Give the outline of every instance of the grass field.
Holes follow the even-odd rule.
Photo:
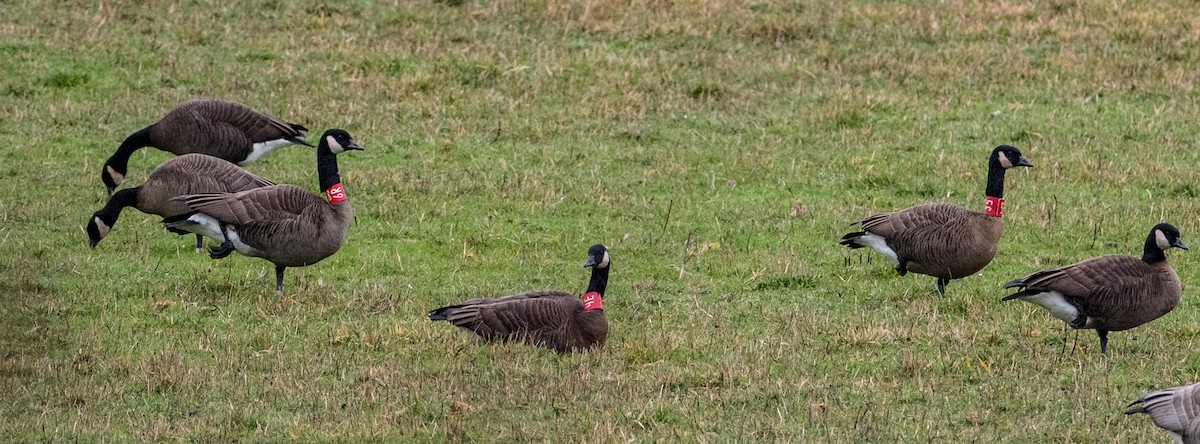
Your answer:
[[[1003,282],[1036,270],[1113,252],[1137,255],[1152,224],[1173,222],[1193,246],[1200,238],[1199,16],[1194,2],[921,2],[505,1],[324,2],[267,0],[174,2],[0,2],[0,192],[0,435],[18,442],[100,441],[725,442],[1167,442],[1146,417],[1124,417],[1121,409],[1145,390],[1200,381],[1197,253],[1169,254],[1184,284],[1184,301],[1170,315],[1136,330],[1112,334],[1107,358],[1090,330],[1077,335],[1030,303],[1001,303]],[[125,136],[157,119],[176,103],[198,95],[233,99],[320,131],[337,126],[349,130],[366,150],[340,156],[342,179],[357,215],[342,251],[314,267],[289,269],[284,297],[274,297],[271,264],[237,255],[219,262],[193,252],[190,238],[166,234],[156,218],[128,209],[106,240],[90,251],[82,225],[107,198],[98,169]],[[928,276],[899,277],[877,253],[847,251],[836,242],[862,216],[932,200],[982,208],[987,154],[998,144],[1014,144],[1038,167],[1008,174],[1001,253],[980,275],[953,282],[942,299]],[[605,307],[612,329],[605,350],[565,356],[517,345],[477,343],[451,326],[426,320],[428,309],[474,297],[545,288],[582,291],[588,272],[579,265],[594,242],[608,245],[614,265]],[[246,168],[279,183],[317,188],[313,152],[292,146]],[[133,156],[125,185],[134,186],[170,154],[146,148]]]

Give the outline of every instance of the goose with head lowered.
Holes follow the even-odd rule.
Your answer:
[[[123,189],[111,195],[106,205],[91,216],[86,229],[93,248],[106,236],[115,225],[124,207],[133,207],[145,213],[163,216],[165,224],[189,217],[192,211],[182,202],[172,200],[175,196],[200,193],[231,193],[274,185],[273,183],[224,160],[201,154],[186,154],[168,160],[154,169],[145,182],[137,187]],[[196,234],[197,250],[202,248],[202,236]],[[175,230],[180,235],[188,232]]]
[[[428,313],[432,321],[446,321],[489,341],[520,341],[529,345],[544,347],[563,353],[603,347],[608,333],[608,324],[603,309],[602,301],[608,281],[610,260],[606,247],[598,244],[589,248],[588,255],[582,266],[592,268],[591,279],[585,292],[581,297],[569,292],[550,290],[535,291],[501,297],[472,299],[459,304],[439,308]]]
[[[944,296],[946,285],[952,280],[974,275],[990,263],[996,254],[999,240],[1003,232],[1002,211],[1006,170],[1016,167],[1033,167],[1015,147],[1003,145],[995,148],[988,159],[988,174],[985,192],[986,198],[984,212],[977,212],[949,203],[928,203],[893,212],[869,216],[860,222],[862,230],[844,235],[839,243],[852,249],[871,247],[897,263],[896,270],[902,276],[909,272],[937,277],[937,291]]]
[[[334,254],[341,246],[354,213],[340,180],[337,155],[348,150],[363,150],[347,131],[339,129],[330,129],[323,134],[317,148],[317,168],[321,190],[325,191],[326,199],[294,185],[276,185],[234,193],[196,194],[174,197],[195,213],[185,220],[167,223],[168,228],[194,232],[216,240],[222,244],[209,250],[214,259],[224,258],[234,251],[246,256],[263,258],[275,264],[276,275],[276,294],[281,296],[285,268],[312,265]]]
[[[1132,408],[1124,412],[1126,415],[1145,414],[1149,416],[1155,425],[1169,432],[1172,438],[1173,442],[1181,444],[1200,444],[1200,383],[1170,388],[1147,393],[1127,406]]]
[[[1043,307],[1052,315],[1076,329],[1094,329],[1098,333],[1102,354],[1107,352],[1108,332],[1128,330],[1154,320],[1171,311],[1180,301],[1182,288],[1180,279],[1167,261],[1165,250],[1172,248],[1187,249],[1177,228],[1169,224],[1159,223],[1152,228],[1145,241],[1141,259],[1126,255],[1111,255],[1094,258],[1063,267],[1040,271],[1007,283],[1004,288],[1019,288],[1018,292],[1002,299],[1006,300],[1019,299]]]
[[[115,152],[103,165],[102,178],[110,193],[125,179],[129,157],[141,147],[154,147],[178,155],[193,153],[207,154],[242,166],[253,162],[266,153],[276,148],[292,144],[311,145],[301,139],[307,130],[304,126],[286,122],[238,103],[219,99],[202,98],[187,101],[176,106],[157,122],[128,136]]]

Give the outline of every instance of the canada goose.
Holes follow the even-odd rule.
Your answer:
[[[581,297],[569,292],[550,290],[522,293],[503,297],[474,299],[455,305],[438,308],[428,313],[432,321],[447,321],[490,341],[518,340],[533,346],[543,346],[564,353],[604,346],[609,327],[601,305],[608,279],[610,262],[606,247],[598,244],[591,247],[583,267],[592,267],[591,278],[585,293]]]
[[[1174,442],[1181,444],[1200,444],[1200,383],[1191,385],[1169,388],[1145,394],[1128,406],[1142,405],[1123,412],[1127,415],[1142,413],[1149,415],[1154,423],[1170,433]]]
[[[304,126],[286,122],[254,110],[248,106],[226,100],[202,98],[187,101],[178,105],[157,122],[128,136],[112,156],[107,159],[102,170],[102,179],[111,194],[126,175],[128,158],[139,148],[150,146],[178,155],[193,153],[207,154],[242,166],[254,162],[262,155],[276,148],[291,144],[311,145],[301,139],[307,130]]]
[[[998,242],[1003,232],[1002,211],[1005,171],[1016,166],[1034,167],[1015,147],[1003,145],[995,148],[989,157],[985,212],[980,213],[947,203],[931,203],[919,205],[895,212],[873,215],[861,221],[863,231],[853,232],[844,235],[839,243],[852,249],[871,247],[897,263],[896,270],[902,277],[909,271],[936,277],[938,293],[944,296],[945,286],[952,279],[962,278],[976,273],[989,264],[996,254]]]
[[[1006,296],[1003,300],[1020,299],[1040,306],[1075,329],[1095,329],[1099,337],[1102,353],[1106,353],[1108,332],[1131,329],[1156,319],[1171,311],[1181,299],[1181,281],[1166,260],[1165,250],[1173,247],[1187,250],[1176,227],[1162,222],[1153,227],[1146,239],[1141,260],[1127,255],[1111,255],[1094,258],[1063,267],[1036,272],[1025,277],[1006,283],[1004,288],[1021,288],[1019,292]]]
[[[273,183],[224,160],[202,154],[186,154],[168,160],[154,169],[145,182],[140,186],[121,190],[110,197],[106,205],[91,216],[86,229],[90,239],[90,245],[93,249],[113,228],[122,210],[130,205],[145,213],[162,216],[166,223],[191,213],[185,203],[170,200],[176,196],[196,193],[235,192],[273,185]],[[203,248],[202,237],[197,235],[197,249]],[[187,232],[175,230],[181,235]]]
[[[172,199],[184,202],[194,214],[185,220],[167,223],[168,227],[197,233],[218,240],[222,244],[209,250],[213,259],[224,258],[234,251],[247,256],[264,258],[276,265],[276,294],[281,295],[285,268],[312,265],[335,253],[340,247],[353,216],[353,212],[340,180],[336,155],[347,150],[363,150],[347,132],[340,129],[330,129],[324,133],[317,148],[317,167],[321,189],[325,191],[328,201],[302,188],[291,185],[276,185],[233,193],[211,193],[178,196]]]

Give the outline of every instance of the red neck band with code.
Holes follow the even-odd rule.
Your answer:
[[[602,302],[602,298],[598,292],[588,292],[583,295],[582,299],[584,306],[584,311],[589,311],[599,309],[603,309]]]
[[[985,205],[985,215],[996,217],[1002,217],[1002,212],[1004,199],[1002,198],[988,196]]]
[[[328,188],[326,191],[330,204],[341,202],[347,200],[345,192],[343,187],[341,183],[337,183]]]

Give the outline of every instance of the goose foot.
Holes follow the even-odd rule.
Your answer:
[[[209,247],[209,254],[212,259],[221,259],[226,257],[230,255],[235,249],[231,241],[227,241],[216,247]]]

